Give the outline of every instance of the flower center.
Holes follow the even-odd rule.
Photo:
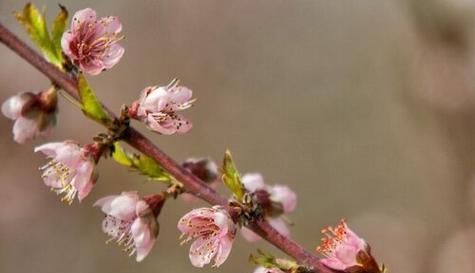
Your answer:
[[[103,229],[111,238],[106,241],[106,245],[110,242],[115,241],[119,246],[123,247],[123,251],[127,253],[131,257],[136,251],[135,246],[133,238],[131,231],[131,221],[124,221],[107,214],[103,222]]]
[[[344,219],[342,219],[339,225],[335,227],[328,226],[328,227],[321,229],[321,233],[327,237],[321,238],[321,245],[316,248],[316,251],[327,257],[333,255],[335,250],[343,241],[346,237],[347,231],[347,227],[346,223]]]
[[[52,180],[59,185],[53,185],[50,190],[54,191],[57,195],[64,195],[60,200],[71,205],[77,193],[77,189],[72,185],[70,183],[72,178],[75,173],[73,170],[64,164],[53,160],[50,160],[47,164],[40,168],[40,170],[43,170],[42,178],[47,181]]]

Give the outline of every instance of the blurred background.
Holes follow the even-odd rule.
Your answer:
[[[199,102],[186,114],[195,125],[188,135],[169,137],[152,134],[140,124],[134,124],[177,160],[208,155],[220,162],[225,148],[231,149],[241,172],[261,171],[267,182],[288,184],[299,194],[298,210],[289,217],[296,223],[292,228],[293,238],[312,250],[320,241],[320,228],[346,217],[351,227],[370,242],[377,258],[388,266],[391,272],[433,272],[438,273],[475,272],[475,96],[475,2],[470,0],[427,0],[289,1],[285,0],[199,1],[176,0],[172,1],[63,1],[70,12],[87,7],[97,9],[99,16],[118,15],[122,21],[126,38],[122,43],[126,49],[123,59],[114,69],[90,79],[100,98],[114,110],[136,98],[144,86],[165,85],[174,77],[179,77],[183,84],[193,89]],[[168,202],[160,217],[161,229],[157,244],[145,260],[138,264],[113,244],[104,244],[107,238],[101,231],[102,212],[91,206],[97,198],[127,190],[138,190],[142,193],[156,192],[163,187],[118,166],[110,159],[99,163],[100,178],[91,195],[82,204],[64,205],[41,181],[38,167],[45,163],[43,156],[33,153],[33,147],[47,141],[75,139],[85,144],[102,129],[82,116],[78,110],[61,100],[59,125],[50,138],[19,146],[12,140],[10,119],[0,118],[0,156],[2,163],[0,174],[0,272],[73,273],[104,272],[218,272],[213,268],[193,269],[188,260],[188,246],[178,246],[177,220],[190,209],[203,203]],[[0,45],[0,101],[20,91],[32,91],[48,87],[48,80],[5,47]],[[251,245],[238,237],[230,257],[219,272],[251,272],[255,266],[247,262],[249,254],[259,248],[281,256],[279,251],[264,242]],[[26,40],[25,32],[10,14],[24,6],[22,1],[0,0],[0,21]],[[34,2],[47,8],[48,17],[52,19],[57,9],[57,0]]]

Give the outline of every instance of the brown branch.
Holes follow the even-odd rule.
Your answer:
[[[131,127],[127,133],[124,140],[133,147],[144,154],[151,157],[168,172],[185,185],[187,191],[213,205],[220,205],[227,206],[227,199],[221,196],[201,180],[183,168],[175,161],[135,129]],[[0,23],[0,41],[17,54],[36,68],[47,77],[55,84],[63,89],[70,95],[78,100],[78,93],[77,82],[48,62]],[[314,272],[321,273],[336,273],[322,265],[317,257],[292,240],[276,231],[266,220],[257,220],[249,225],[251,229],[276,247],[295,259],[300,263],[313,269]],[[112,111],[104,107],[108,111],[111,116],[115,116]]]

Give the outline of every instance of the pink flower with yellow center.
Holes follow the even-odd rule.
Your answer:
[[[370,253],[370,249],[368,244],[348,227],[344,219],[342,219],[337,227],[326,227],[321,231],[326,237],[322,238],[321,245],[316,248],[316,251],[325,256],[321,260],[322,263],[328,267],[336,270],[352,272],[381,272],[376,262]]]
[[[119,62],[124,53],[124,48],[117,43],[123,38],[120,34],[122,26],[117,17],[110,16],[98,19],[95,11],[89,8],[75,12],[72,20],[71,29],[65,32],[62,37],[61,44],[63,51],[75,65],[79,66],[80,70],[91,75],[96,75],[100,73],[104,70],[109,69]]]
[[[185,243],[195,239],[190,248],[189,257],[193,266],[198,267],[202,267],[210,262],[214,257],[214,267],[219,267],[226,260],[230,253],[235,235],[236,231],[235,224],[226,210],[220,206],[215,206],[211,208],[201,208],[193,210],[181,218],[178,224],[178,228],[186,238],[182,243]]]
[[[65,141],[63,142],[55,142],[42,145],[35,148],[35,152],[41,152],[51,159],[47,164],[40,168],[43,172],[42,176],[44,183],[59,195],[62,194],[64,195],[61,200],[71,204],[77,195],[80,202],[91,192],[96,180],[97,176],[93,174],[96,163],[96,156],[98,155],[93,153],[89,146],[83,148],[73,141]]]
[[[178,112],[190,108],[194,101],[192,98],[192,91],[186,87],[178,85],[178,80],[174,80],[167,86],[158,87],[156,86],[148,87],[143,90],[138,101],[134,103],[129,112],[131,117],[143,121],[151,130],[164,135],[171,135],[177,133],[183,134],[189,131],[192,127],[191,122]]]
[[[103,231],[111,237],[108,241],[114,241],[124,247],[124,251],[129,252],[129,256],[136,254],[136,261],[140,263],[148,254],[155,243],[159,230],[159,226],[157,217],[164,202],[162,195],[153,195],[148,197],[140,198],[137,192],[124,192],[120,195],[114,195],[105,197],[98,200],[94,205],[100,207],[102,211],[106,214],[102,224]]]

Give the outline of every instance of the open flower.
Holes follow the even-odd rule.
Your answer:
[[[337,227],[326,227],[321,231],[325,236],[322,240],[321,245],[316,248],[316,251],[320,253],[325,257],[320,260],[326,266],[335,270],[352,272],[358,272],[377,273],[381,271],[378,267],[377,263],[371,255],[369,245],[361,238],[352,231],[347,225],[344,219],[342,219]]]
[[[63,51],[70,59],[74,64],[79,66],[80,70],[91,75],[97,75],[103,70],[112,68],[120,60],[124,53],[124,48],[117,43],[123,38],[120,34],[122,27],[117,17],[110,16],[98,19],[95,11],[89,8],[75,12],[72,20],[71,29],[65,32],[62,37],[61,44]]]
[[[184,243],[195,239],[190,248],[189,257],[192,264],[196,267],[202,267],[210,262],[214,256],[214,267],[218,267],[226,260],[230,253],[236,230],[235,224],[226,210],[220,206],[215,206],[211,208],[201,208],[193,210],[181,218],[178,224],[178,228],[182,233],[182,237],[186,236]]]
[[[154,195],[147,198],[140,198],[137,192],[124,192],[120,195],[114,195],[105,197],[98,200],[94,205],[100,207],[102,211],[106,214],[102,224],[103,231],[111,237],[108,241],[116,241],[119,245],[124,246],[124,251],[129,252],[129,256],[136,254],[136,261],[139,262],[145,258],[151,250],[156,240],[159,230],[159,226],[157,217],[165,199],[160,195]]]
[[[250,173],[244,175],[241,180],[246,190],[254,195],[254,197],[263,209],[265,218],[269,223],[272,226],[284,236],[289,236],[290,232],[287,226],[285,219],[283,215],[295,211],[297,200],[297,196],[289,187],[282,185],[269,186],[265,184],[262,175],[258,173]],[[258,241],[261,237],[256,234],[248,228],[242,228],[241,233],[245,239],[251,242]]]
[[[56,91],[57,90],[51,89],[36,94],[29,92],[21,93],[11,97],[2,104],[1,110],[4,116],[15,121],[13,129],[14,140],[19,143],[22,144],[29,140],[36,138],[36,137],[48,135],[51,129],[56,123],[57,102]]]
[[[47,164],[40,168],[43,172],[42,177],[46,185],[51,187],[58,195],[64,194],[61,200],[71,204],[77,194],[79,201],[81,201],[89,194],[96,181],[96,177],[94,174],[94,168],[96,164],[96,155],[91,150],[89,145],[87,149],[81,147],[76,143],[71,141],[58,142],[48,143],[35,148],[35,152],[41,152],[51,159]]]
[[[192,95],[192,91],[186,87],[178,85],[178,80],[174,80],[167,86],[158,87],[154,86],[145,88],[142,92],[138,102],[135,102],[131,109],[130,113],[130,117],[138,119],[145,123],[150,129],[164,135],[171,135],[177,133],[186,133],[192,128],[192,124],[185,117],[177,112],[191,107],[194,100],[191,99]]]

